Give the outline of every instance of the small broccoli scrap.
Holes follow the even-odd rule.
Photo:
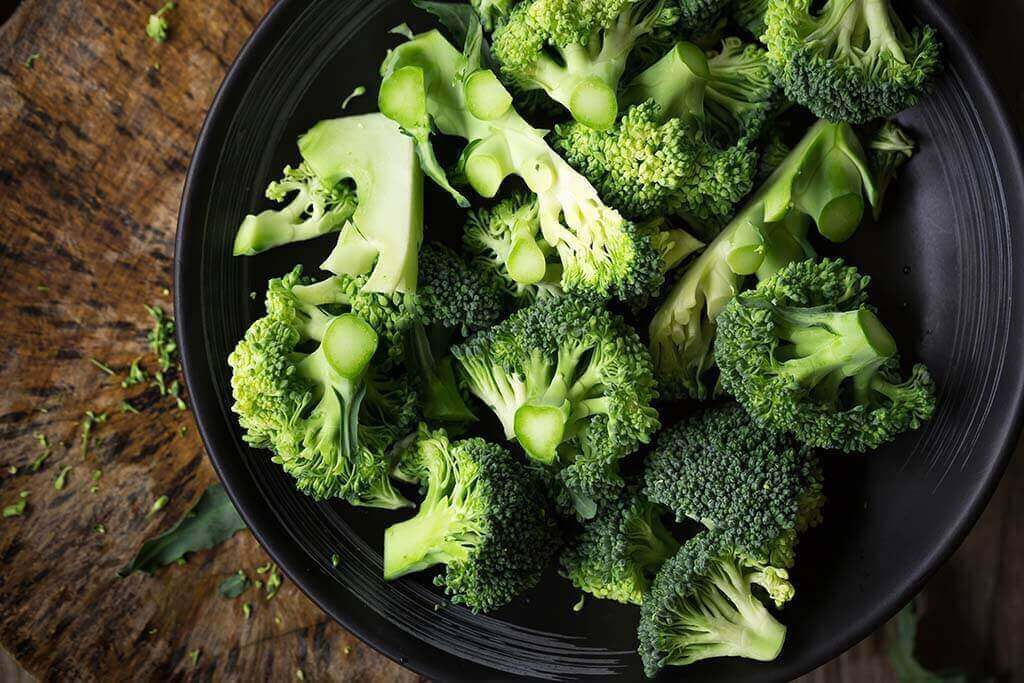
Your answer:
[[[689,417],[661,433],[645,465],[644,493],[648,499],[671,510],[679,521],[689,518],[714,530],[733,547],[780,569],[782,582],[776,585],[767,579],[764,587],[778,604],[793,596],[784,571],[793,565],[797,534],[820,522],[823,502],[821,464],[809,448],[796,445],[791,438],[761,428],[736,404],[726,404]]]
[[[649,440],[659,425],[657,411],[650,405],[656,396],[650,358],[635,332],[626,323],[599,305],[573,297],[544,300],[519,311],[494,328],[477,334],[452,350],[470,391],[488,405],[499,419],[508,439],[516,439],[532,459],[560,469],[559,476],[580,510],[592,509],[592,504],[622,486],[616,463]]]
[[[819,5],[809,0],[770,0],[764,19],[766,29],[763,37],[778,78],[788,97],[825,119],[856,124],[890,116],[915,105],[940,68],[940,43],[933,28],[929,26],[907,29],[893,10],[890,0],[827,0]]]
[[[365,280],[337,276],[315,285],[303,278],[301,266],[282,278],[270,281],[266,301],[267,315],[252,324],[227,361],[232,368],[233,410],[238,414],[246,442],[255,447],[272,449],[274,461],[295,478],[298,489],[318,499],[337,496],[353,504],[394,509],[409,504],[390,484],[387,450],[416,423],[415,396],[407,381],[385,374],[382,362],[370,367],[375,357],[388,359],[388,352],[377,348],[402,337],[412,320],[408,311],[380,295],[363,293]]]
[[[624,603],[641,604],[653,578],[662,564],[676,553],[680,545],[660,520],[663,509],[643,498],[637,486],[623,488],[617,497],[599,506],[597,515],[583,525],[583,531],[564,549],[560,558],[562,575],[569,580],[579,589],[595,596]]]
[[[878,198],[874,206],[874,216],[876,220],[880,217],[883,199],[888,189],[904,165],[908,162],[915,152],[915,142],[895,122],[886,121],[878,130],[868,145]]]
[[[757,577],[766,570],[731,547],[716,532],[706,531],[691,539],[662,567],[642,604],[639,630],[639,651],[648,677],[654,677],[664,666],[682,666],[713,657],[739,657],[769,662],[777,657],[785,641],[786,628],[776,620],[753,591]]]
[[[176,7],[175,2],[171,1],[165,3],[158,11],[150,15],[147,21],[146,32],[149,37],[158,43],[163,43],[167,40],[169,27],[165,15]]]
[[[756,288],[735,298],[719,316],[719,335],[714,349],[724,390],[735,396],[756,421],[770,429],[792,433],[799,441],[813,446],[857,452],[872,450],[930,419],[935,407],[935,388],[925,365],[916,364],[907,380],[900,378],[896,342],[867,302],[868,277],[839,260],[826,259],[820,262],[804,261],[791,264]]]
[[[534,586],[561,542],[535,476],[502,447],[477,438],[451,442],[444,431],[430,432],[422,427],[417,442],[405,451],[396,469],[396,477],[420,484],[426,494],[413,518],[386,528],[384,540],[384,579],[391,580],[444,563],[446,571],[435,578],[435,585],[443,586],[453,602],[484,612],[497,609]]]

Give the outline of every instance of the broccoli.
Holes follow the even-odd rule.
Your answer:
[[[717,316],[744,285],[745,276],[756,275],[759,280],[767,278],[789,263],[814,256],[814,251],[807,240],[808,218],[812,218],[820,234],[837,243],[850,237],[860,224],[866,203],[876,204],[877,194],[863,149],[849,125],[817,122],[737,215],[682,274],[651,320],[649,331],[651,348],[660,385],[666,394],[705,398],[707,393],[703,378],[714,363],[712,348]]]
[[[733,549],[715,532],[706,531],[690,540],[662,566],[642,604],[638,633],[640,654],[647,675],[652,678],[665,666],[682,666],[713,657],[741,657],[761,661],[771,661],[778,656],[785,640],[786,628],[776,620],[753,592],[755,581],[765,568]]]
[[[416,141],[425,170],[439,169],[430,141],[432,128],[467,139],[470,143],[462,155],[461,167],[472,188],[485,197],[493,197],[506,177],[517,174],[536,196],[541,236],[555,251],[562,266],[562,288],[604,296],[630,288],[642,288],[644,283],[637,282],[637,274],[651,272],[645,262],[652,259],[638,243],[631,225],[616,211],[605,205],[592,185],[548,146],[541,131],[530,126],[511,106],[511,96],[491,72],[480,68],[479,41],[467,41],[478,46],[463,56],[436,30],[416,36],[391,52],[382,67],[383,82],[379,100],[381,111],[398,122]]]
[[[890,185],[895,179],[902,168],[913,155],[915,150],[915,145],[912,139],[895,123],[887,120],[879,129],[868,145],[871,157],[871,161],[878,198],[874,206],[874,217],[876,221],[880,216],[883,198]]]
[[[371,321],[378,323],[408,315],[378,295],[362,293],[366,279],[332,278],[330,288],[306,283],[299,266],[283,278],[270,280],[266,301],[267,315],[254,322],[227,360],[232,369],[233,410],[238,414],[245,441],[254,447],[272,449],[274,461],[295,478],[298,489],[316,498],[339,497],[353,504],[392,509],[409,504],[391,485],[386,450],[415,422],[414,397],[404,381],[391,379],[369,364],[378,353],[381,335]],[[320,300],[319,295],[333,290],[330,301]],[[387,332],[394,332],[405,323],[394,323]],[[302,349],[315,346],[308,354]]]
[[[283,172],[283,178],[270,184],[266,191],[267,198],[277,202],[285,202],[289,195],[295,194],[282,209],[269,209],[259,214],[247,215],[238,230],[234,245],[234,255],[254,255],[282,245],[310,239],[340,230],[342,225],[351,218],[356,209],[357,201],[354,186],[345,179],[332,186],[328,186],[314,174],[308,164],[302,162],[297,169],[287,165]]]
[[[893,115],[916,104],[928,84],[940,68],[940,43],[933,28],[929,26],[907,30],[893,10],[889,0],[826,0],[816,12],[811,0],[770,0],[764,19],[766,27],[763,38],[768,48],[779,81],[789,98],[809,109],[820,118],[851,123],[864,123]]]
[[[869,278],[841,261],[825,259],[821,262],[804,261],[791,264],[753,290],[740,295],[721,312],[715,352],[722,387],[737,398],[757,422],[770,429],[792,433],[798,440],[812,446],[859,452],[874,449],[908,430],[915,429],[931,417],[935,406],[934,386],[925,365],[917,364],[906,382],[900,379],[896,342],[866,302]]]
[[[680,27],[689,33],[701,35],[710,32],[715,26],[721,16],[727,8],[731,0],[679,0],[679,21]]]
[[[636,43],[661,23],[674,21],[677,15],[666,7],[666,0],[521,0],[495,29],[492,38],[492,51],[500,66],[501,75],[517,91],[542,90],[568,110],[577,122],[599,130],[611,128],[618,115],[617,90],[629,55]]]
[[[494,278],[515,301],[527,304],[539,299],[561,295],[561,266],[554,251],[540,236],[541,229],[537,202],[531,194],[517,193],[488,208],[471,212],[464,228],[463,241],[468,251],[475,256],[474,264],[486,272],[492,272]]]
[[[169,1],[164,4],[159,10],[148,17],[146,29],[147,35],[157,43],[163,43],[167,40],[169,24],[164,15],[175,8],[175,2]]]
[[[497,326],[478,334],[452,349],[470,391],[488,405],[499,419],[508,439],[516,439],[532,459],[556,468],[582,516],[592,515],[592,502],[621,485],[616,463],[648,441],[659,425],[656,410],[650,405],[656,396],[650,358],[635,332],[616,316],[594,303],[575,297],[543,300],[517,312]]]
[[[422,428],[417,442],[403,453],[395,474],[403,480],[419,482],[426,492],[415,517],[387,528],[384,537],[384,578],[390,580],[440,564],[447,565],[444,574],[435,577],[435,585],[444,586],[453,603],[463,604],[475,611],[490,611],[509,603],[516,595],[535,586],[548,562],[560,545],[558,535],[537,480],[506,449],[478,438],[450,442],[444,431],[428,432]]]
[[[671,510],[679,521],[689,518],[705,525],[738,550],[781,569],[793,566],[797,533],[819,523],[824,499],[822,492],[822,471],[817,458],[809,448],[796,445],[791,438],[762,429],[736,404],[728,404],[703,411],[662,432],[645,464],[643,493],[650,500]],[[784,581],[781,594],[771,584],[763,586],[777,603],[785,602],[792,594]]]
[[[470,0],[470,4],[476,13],[479,20],[485,30],[491,31],[507,17],[517,0]]]
[[[733,21],[751,33],[755,37],[760,38],[765,30],[765,16],[770,0],[733,0],[730,11]]]
[[[677,552],[679,544],[661,522],[661,508],[642,498],[637,487],[626,487],[615,498],[600,506],[596,517],[584,524],[582,532],[561,554],[561,574],[580,589],[596,596],[625,603],[640,604],[654,576],[663,563]]]
[[[638,219],[671,212],[697,223],[720,225],[731,215],[735,204],[750,191],[756,168],[756,153],[750,146],[772,108],[775,91],[764,52],[730,37],[710,59],[694,44],[678,42],[664,57],[633,79],[623,94],[623,103],[629,107],[613,129],[600,132],[578,123],[557,125],[553,145],[576,168],[592,180],[602,197],[630,218]]]
[[[257,254],[270,248],[340,230],[337,245],[321,267],[335,274],[358,277],[369,274],[365,291],[388,294],[416,291],[416,256],[423,233],[422,173],[415,160],[413,143],[389,120],[380,113],[321,121],[298,140],[303,162],[296,170],[287,166],[283,180],[268,187],[268,197],[282,202],[292,192],[296,195],[284,208],[245,218],[235,239],[234,254]]]
[[[452,359],[448,352],[456,331],[462,335],[494,325],[502,315],[502,292],[494,280],[471,268],[452,250],[440,244],[429,243],[421,250],[418,298],[421,318],[413,325],[409,349],[409,365],[416,370],[423,415],[426,419],[447,422],[472,422],[477,419],[466,404],[455,376]]]

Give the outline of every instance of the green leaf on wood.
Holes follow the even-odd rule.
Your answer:
[[[158,569],[181,560],[188,553],[212,548],[229,539],[236,532],[246,527],[221,485],[215,483],[205,491],[195,506],[171,529],[162,535],[145,542],[134,559],[118,571],[118,575],[123,578],[136,571],[152,574]]]

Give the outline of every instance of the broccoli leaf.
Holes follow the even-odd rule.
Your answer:
[[[476,13],[471,5],[462,3],[438,2],[430,0],[412,0],[412,5],[436,16],[455,44],[465,44],[472,26],[479,23]]]
[[[212,548],[229,539],[238,531],[247,528],[220,483],[214,484],[207,489],[193,508],[170,530],[159,536],[145,541],[133,560],[119,570],[117,575],[123,578],[136,571],[152,574],[158,569],[173,563],[188,553]]]
[[[900,611],[894,619],[894,630],[888,648],[888,656],[899,683],[967,683],[970,679],[965,673],[952,671],[941,673],[935,673],[928,670],[917,660],[915,653],[916,638],[919,617],[916,598]]]

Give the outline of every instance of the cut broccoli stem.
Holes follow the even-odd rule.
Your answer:
[[[463,511],[449,506],[448,497],[443,495],[437,501],[431,496],[431,492],[444,490],[444,486],[431,486],[428,490],[428,498],[421,503],[419,512],[412,519],[390,526],[385,530],[384,547],[384,580],[392,580],[437,565],[467,559],[468,552],[459,539],[450,537],[450,529]]]
[[[472,382],[473,392],[493,411],[503,427],[505,437],[510,440],[515,438],[515,417],[518,410],[527,400],[527,386],[519,377],[491,363],[483,357],[469,356],[458,356],[461,372]]]
[[[507,113],[512,106],[512,97],[491,70],[478,70],[467,78],[465,86],[467,107],[472,115],[484,121],[495,120]]]
[[[704,99],[710,75],[707,57],[701,49],[692,43],[678,41],[673,48],[654,64],[638,75],[627,87],[621,98],[625,107],[653,100],[658,104],[662,120],[673,118],[702,121],[704,116]]]
[[[467,180],[476,192],[485,198],[491,198],[496,195],[505,179],[515,172],[515,166],[507,143],[503,137],[494,136],[485,139],[468,149],[464,164],[464,170]]]
[[[359,316],[348,313],[337,317],[330,323],[325,331],[321,347],[327,360],[335,371],[344,378],[351,380],[361,378],[366,371],[372,358],[378,347],[379,339],[377,334],[371,326]]]
[[[751,592],[750,581],[731,560],[723,559],[710,579],[728,600],[724,600],[712,591],[707,594],[708,601],[707,606],[712,616],[707,621],[709,631],[706,642],[715,643],[709,649],[705,649],[703,658],[727,656],[743,657],[759,661],[772,661],[778,656],[785,641],[786,627],[779,623]]]

